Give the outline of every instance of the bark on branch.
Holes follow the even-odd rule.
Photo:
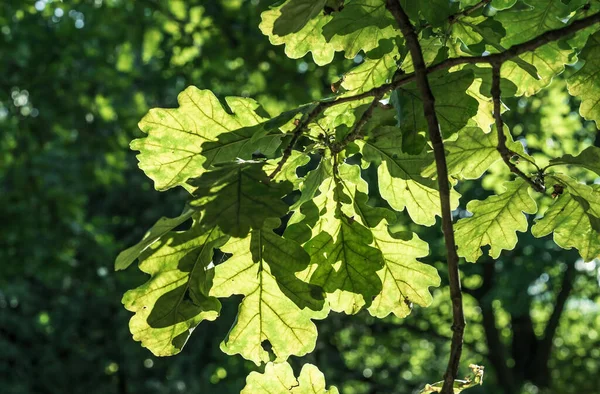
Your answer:
[[[450,203],[450,192],[449,179],[444,146],[435,109],[435,99],[431,90],[427,76],[428,72],[418,38],[413,26],[398,0],[386,0],[386,7],[394,17],[405,39],[413,61],[416,83],[422,99],[429,137],[432,143],[436,165],[442,215],[442,227],[446,246],[450,288],[453,311],[452,340],[451,344],[450,357],[444,379],[442,394],[453,394],[453,382],[457,377],[462,349],[465,322],[462,299],[460,276],[458,268],[458,256],[456,250]]]

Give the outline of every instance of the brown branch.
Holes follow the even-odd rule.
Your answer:
[[[480,2],[468,8],[457,14],[453,15],[452,14],[449,18],[450,23],[454,23],[455,22],[461,17],[467,16],[473,13],[479,9],[489,4],[492,0],[481,0]]]
[[[548,31],[528,41],[511,47],[505,51],[485,56],[465,57],[450,58],[429,68],[429,73],[443,69],[447,69],[462,64],[469,64],[486,63],[491,64],[498,63],[502,63],[515,57],[536,49],[544,45],[591,26],[600,22],[600,12],[576,21],[571,24],[558,29]]]
[[[425,117],[427,121],[429,137],[432,142],[437,171],[442,217],[442,225],[447,253],[449,280],[453,311],[452,340],[448,365],[441,394],[453,394],[453,382],[457,376],[462,350],[465,322],[463,307],[460,277],[452,219],[452,215],[450,203],[450,192],[448,171],[446,161],[444,146],[435,109],[435,99],[431,90],[427,76],[428,72],[418,38],[413,26],[398,0],[386,0],[386,7],[394,17],[405,39],[411,55],[415,71],[416,83],[419,90],[423,104]]]
[[[516,153],[509,149],[506,144],[507,140],[504,130],[504,125],[501,113],[501,90],[500,85],[501,77],[500,73],[501,67],[501,63],[492,63],[492,83],[491,92],[493,100],[495,122],[498,136],[498,140],[497,149],[506,165],[509,167],[510,171],[525,180],[535,190],[542,193],[545,191],[545,186],[541,183],[535,181],[530,178],[511,162],[511,159]]]

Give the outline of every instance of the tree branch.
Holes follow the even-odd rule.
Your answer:
[[[432,142],[437,171],[442,217],[442,227],[446,246],[450,289],[453,311],[452,339],[448,366],[444,378],[444,383],[441,394],[453,394],[453,382],[457,376],[461,355],[465,324],[460,278],[458,267],[458,257],[455,243],[450,202],[450,192],[448,171],[446,161],[444,146],[435,109],[435,100],[427,78],[428,71],[423,56],[421,47],[413,26],[398,0],[386,0],[386,7],[394,17],[405,39],[411,55],[414,66],[416,82],[423,104],[425,117],[427,121],[429,137]]]
[[[463,57],[451,58],[437,64],[429,68],[429,72],[432,72],[453,67],[462,64],[466,64],[489,63],[487,64],[502,63],[530,51],[533,51],[542,46],[549,43],[560,39],[570,34],[574,33],[600,22],[600,12],[576,21],[571,24],[558,29],[548,31],[530,40],[520,44],[515,45],[504,51],[497,53],[485,56]]]
[[[530,178],[511,162],[511,159],[516,153],[509,149],[506,145],[507,139],[504,130],[504,125],[501,113],[501,91],[500,84],[501,78],[500,73],[501,67],[501,63],[492,63],[492,83],[491,92],[493,100],[495,121],[498,137],[497,149],[505,163],[513,173],[525,180],[535,190],[542,193],[545,191],[545,186],[541,183],[535,181]]]
[[[541,46],[586,28],[600,21],[600,12],[576,21],[564,27],[546,32],[526,42],[514,46],[504,51],[487,56],[461,57],[447,59],[439,63],[425,68],[427,74],[464,64],[475,64],[479,63],[500,64],[524,53],[535,50]],[[314,120],[323,111],[329,107],[349,102],[358,101],[370,97],[381,97],[385,94],[417,79],[417,72],[408,74],[396,80],[357,95],[331,99],[320,101],[307,118],[296,127],[289,145],[284,151],[282,159],[277,167],[269,177],[273,179],[280,171],[291,155],[293,147],[310,121]]]

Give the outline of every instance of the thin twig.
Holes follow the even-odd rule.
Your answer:
[[[291,155],[294,147],[297,142],[301,136],[305,128],[311,122],[326,108],[325,102],[319,102],[313,109],[305,118],[299,121],[295,128],[293,132],[292,137],[288,145],[283,152],[282,157],[274,171],[269,175],[269,179],[274,179],[276,175],[280,172],[287,161]]]
[[[436,165],[442,215],[442,226],[446,247],[450,289],[453,311],[452,339],[451,344],[450,357],[444,379],[442,394],[453,394],[453,383],[457,376],[462,351],[465,322],[462,300],[462,295],[460,277],[458,266],[458,258],[454,236],[450,198],[449,178],[443,142],[435,109],[435,99],[431,90],[427,76],[428,72],[418,38],[413,26],[398,0],[386,0],[386,7],[393,15],[405,39],[411,55],[415,71],[417,86],[419,90],[423,104],[425,117],[427,121],[429,137],[432,143]]]
[[[362,129],[371,117],[372,117],[374,109],[378,106],[379,102],[381,99],[381,95],[376,95],[369,106],[362,115],[360,119],[356,122],[353,128],[345,137],[342,141],[336,143],[331,146],[332,153],[338,153],[342,151],[347,145],[357,139],[362,138]]]
[[[492,84],[491,91],[494,109],[493,112],[497,131],[498,139],[497,149],[505,163],[513,173],[525,180],[535,190],[542,193],[545,192],[545,188],[543,184],[535,181],[522,172],[516,165],[511,162],[511,159],[516,153],[509,149],[506,144],[507,140],[504,130],[504,125],[501,113],[501,90],[500,86],[501,76],[501,63],[492,63]]]

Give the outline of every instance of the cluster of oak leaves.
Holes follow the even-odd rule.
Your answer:
[[[272,118],[251,98],[227,97],[222,103],[210,91],[190,87],[181,93],[177,109],[152,109],[139,124],[147,136],[132,142],[131,147],[139,152],[139,165],[161,191],[181,185],[190,193],[190,201],[179,218],[161,218],[138,244],[120,253],[115,268],[124,269],[137,259],[141,270],[152,277],[144,284],[124,294],[123,303],[134,314],[129,325],[135,339],[159,357],[178,353],[198,323],[219,317],[221,297],[243,295],[237,317],[220,348],[229,355],[238,354],[258,364],[268,363],[264,374],[251,373],[247,380],[246,392],[338,392],[334,387],[326,391],[324,377],[315,366],[305,365],[297,379],[286,360],[290,355],[301,356],[313,351],[318,333],[313,320],[325,318],[331,311],[354,314],[363,309],[380,318],[392,313],[404,318],[413,303],[426,307],[432,300],[428,288],[441,284],[435,268],[417,261],[428,254],[428,245],[411,232],[388,229],[405,211],[417,225],[432,226],[441,212],[432,150],[425,140],[426,122],[416,84],[408,83],[386,93],[362,129],[360,137],[336,150],[329,149],[349,134],[372,100],[372,96],[330,105],[306,124],[301,124],[318,103],[312,103]],[[552,201],[542,217],[538,217],[530,230],[537,238],[553,233],[555,242],[563,248],[576,248],[585,261],[600,257],[600,185],[586,185],[560,172],[561,165],[579,166],[600,174],[600,148],[588,147],[577,156],[566,155],[538,165],[507,131],[508,147],[523,159],[518,166],[554,191],[554,200],[533,191],[521,177],[505,183],[505,192],[466,205],[471,215],[454,223],[459,255],[474,263],[482,254],[481,246],[489,245],[492,259],[517,244],[516,231],[527,231],[527,215],[539,214],[542,198]],[[274,45],[285,45],[286,56],[298,59],[310,51],[317,66],[331,62],[336,51],[351,59],[361,54],[364,61],[347,72],[336,86],[336,98],[357,96],[414,71],[403,38],[383,0],[289,0],[263,13],[260,28]],[[426,63],[434,64],[451,57],[499,52],[600,10],[600,2],[548,0],[428,1],[400,0],[418,33]],[[467,64],[429,74],[452,182],[479,178],[499,157],[492,107],[489,65]],[[567,78],[569,92],[581,100],[581,115],[600,123],[600,27],[595,25],[502,64],[502,96],[534,95],[565,70],[565,65],[578,64]],[[370,206],[367,185],[360,171],[375,165],[379,192],[390,208]],[[302,132],[299,145],[289,148],[292,131]],[[172,231],[190,218],[193,222],[187,231]],[[312,170],[300,178],[296,171],[311,162]],[[451,192],[452,209],[458,208],[460,194]]]

